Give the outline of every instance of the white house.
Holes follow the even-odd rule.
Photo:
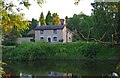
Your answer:
[[[49,25],[47,26],[39,26],[35,28],[35,42],[41,40],[43,40],[50,43],[57,42],[63,42],[64,43],[68,42],[72,42],[72,32],[68,29],[67,29],[65,25],[59,25],[57,26],[53,25]]]

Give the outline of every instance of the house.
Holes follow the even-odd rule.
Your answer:
[[[39,26],[35,28],[35,42],[41,40],[51,43],[57,42],[61,42],[65,43],[68,42],[72,42],[72,33],[68,28],[67,30],[66,25],[59,25],[57,26],[53,25],[50,25],[46,26]]]

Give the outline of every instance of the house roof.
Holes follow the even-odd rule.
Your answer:
[[[57,26],[53,25],[50,25],[46,26],[40,26],[35,28],[35,30],[50,30],[59,29],[63,29],[64,27],[64,25],[59,25]]]

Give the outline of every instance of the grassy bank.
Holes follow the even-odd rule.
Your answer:
[[[118,59],[119,57],[119,53],[118,48],[119,48],[118,46],[114,47],[113,47],[106,45],[100,44],[93,42],[80,42],[68,43],[54,44],[50,44],[43,42],[31,43],[25,42],[20,45],[17,45],[17,46],[13,48],[13,47],[8,49],[7,47],[3,47],[3,59],[17,60],[24,61],[22,60],[29,61],[33,60],[48,59],[99,59],[103,60],[110,59]]]

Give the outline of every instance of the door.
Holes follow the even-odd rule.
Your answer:
[[[51,38],[48,38],[48,42],[51,43]]]

